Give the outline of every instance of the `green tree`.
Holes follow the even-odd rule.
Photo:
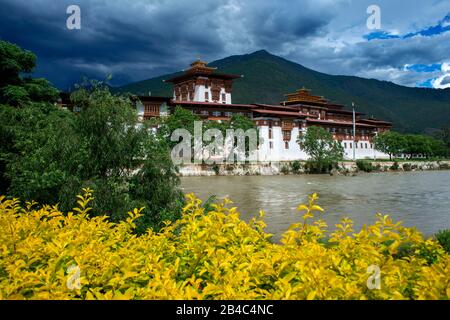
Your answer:
[[[448,149],[443,141],[439,140],[427,135],[405,135],[406,146],[404,152],[409,155],[410,158],[412,158],[414,154],[422,155],[427,158],[435,156],[438,157],[445,157],[448,153]]]
[[[33,103],[20,108],[8,107],[1,118],[3,123],[8,115],[13,115],[15,120],[9,131],[5,130],[5,135],[9,134],[9,139],[16,152],[10,156],[6,166],[7,177],[10,179],[9,194],[24,199],[33,199],[43,203],[59,203],[62,210],[68,210],[74,206],[73,199],[82,187],[91,187],[95,192],[92,214],[108,214],[114,222],[126,218],[125,213],[137,207],[145,207],[143,216],[138,223],[138,231],[143,231],[149,226],[159,228],[164,220],[173,220],[179,217],[183,199],[176,170],[171,161],[166,140],[157,138],[147,125],[138,123],[136,110],[129,97],[112,95],[108,88],[94,82],[87,88],[82,86],[70,96],[74,105],[82,109],[77,115],[48,103]]]
[[[415,155],[422,155],[428,158],[432,154],[431,144],[433,138],[422,135],[417,135],[407,134],[409,135],[404,135],[405,145],[403,152],[408,155],[410,159]]]
[[[394,155],[398,154],[403,153],[406,147],[406,142],[405,137],[401,134],[393,131],[389,131],[380,134],[375,137],[374,142],[375,149],[381,152],[388,154],[391,160]]]
[[[158,125],[158,134],[168,142],[172,147],[180,141],[171,141],[171,136],[174,131],[181,128],[188,130],[193,136],[194,132],[194,121],[201,121],[200,117],[194,114],[190,111],[179,106],[176,106],[174,112],[166,118],[160,118],[152,121],[152,125]]]
[[[36,58],[34,54],[8,42],[0,40],[0,136],[1,140],[0,149],[0,192],[4,194],[6,193],[11,183],[11,179],[7,173],[8,164],[17,158],[19,150],[15,145],[15,126],[22,127],[27,119],[21,119],[27,116],[27,112],[22,114],[10,106],[32,107],[28,111],[32,113],[36,112],[35,108],[43,108],[42,112],[46,113],[49,111],[47,103],[55,102],[57,98],[58,91],[50,85],[50,83],[44,79],[33,79],[29,77],[35,66]],[[34,131],[34,124],[28,124],[27,130]],[[46,123],[40,122],[40,125],[45,127]],[[26,78],[22,75],[28,75]]]
[[[210,129],[216,129],[220,131],[225,139],[227,130],[231,129],[235,130],[242,129],[244,132],[252,128],[257,133],[257,129],[256,124],[250,119],[241,115],[233,115],[229,121],[223,121],[203,120],[192,112],[181,107],[177,106],[172,114],[165,118],[151,120],[150,122],[152,126],[158,127],[158,135],[165,139],[172,148],[174,146],[181,141],[171,141],[172,132],[178,129],[186,129],[191,133],[192,137],[191,145],[194,146],[193,136],[194,134],[194,121],[202,121],[202,127],[203,133]],[[248,138],[246,138],[245,150],[241,151],[248,154],[249,148]],[[256,133],[257,140],[259,138]]]
[[[68,170],[64,167],[64,163],[73,157],[77,156],[76,143],[72,143],[74,135],[73,125],[76,118],[70,112],[64,111],[51,104],[41,103],[31,103],[18,108],[8,106],[3,109],[0,116],[3,129],[9,136],[7,148],[3,148],[3,160],[5,164],[5,175],[8,181],[3,192],[8,191],[8,194],[21,197],[22,199],[53,203],[59,202],[58,195],[66,182]]]
[[[315,171],[321,173],[325,171],[329,171],[330,169],[337,161],[342,160],[344,151],[340,143],[334,140],[332,134],[324,128],[315,126],[310,126],[307,130],[305,134],[300,135],[297,141],[302,149],[311,157],[308,163],[311,171]]]
[[[14,106],[18,106],[25,103],[38,102],[55,102],[58,96],[58,90],[52,87],[50,83],[44,79],[34,79],[28,76],[24,77],[22,75],[28,75],[34,70],[36,63],[36,56],[32,53],[22,49],[16,45],[5,41],[0,41],[0,103],[8,104]]]
[[[431,143],[431,152],[432,156],[438,157],[447,158],[450,156],[450,149],[446,143],[444,141],[436,139],[432,139]]]

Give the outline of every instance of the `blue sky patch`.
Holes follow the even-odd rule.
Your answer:
[[[436,79],[429,79],[421,83],[419,83],[418,82],[417,87],[428,88],[433,88],[433,86],[432,81]]]
[[[376,39],[400,39],[398,38],[405,39],[410,38],[418,35],[423,36],[429,37],[444,33],[445,32],[450,31],[450,13],[448,13],[443,19],[439,21],[437,25],[413,32],[407,34],[402,36],[391,34],[385,31],[379,31],[373,32],[363,36],[366,40],[370,41]]]
[[[377,31],[363,36],[366,40],[370,41],[376,39],[394,39],[400,38],[400,36],[391,34],[385,31]]]
[[[412,65],[407,65],[405,66],[405,70],[417,72],[427,72],[425,73],[431,72],[440,71],[442,66],[442,64],[410,64]]]

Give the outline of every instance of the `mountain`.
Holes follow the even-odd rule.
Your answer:
[[[315,71],[293,62],[261,50],[250,54],[232,56],[212,62],[208,65],[218,68],[218,72],[242,74],[243,78],[235,80],[232,95],[233,103],[272,103],[276,104],[284,100],[284,94],[293,92],[299,88],[304,87],[312,90],[312,94],[320,95],[334,102],[349,106],[354,102],[358,111],[363,112],[367,115],[393,122],[397,130],[407,132],[425,132],[434,130],[450,124],[450,90],[405,87],[389,82],[351,76],[331,75]],[[161,81],[173,76],[178,72],[126,85],[115,89],[117,91],[145,95],[150,91],[152,95],[172,96],[171,85]]]

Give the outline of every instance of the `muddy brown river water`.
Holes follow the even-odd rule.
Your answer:
[[[450,229],[450,171],[424,171],[420,172],[394,173],[379,173],[361,174],[355,177],[318,175],[278,176],[223,176],[201,177],[181,177],[183,192],[188,193],[193,192],[204,201],[211,195],[216,195],[218,199],[230,197],[241,213],[241,218],[247,221],[254,216],[261,210],[266,211],[265,220],[268,225],[266,231],[274,234],[276,240],[292,223],[300,221],[301,216],[296,210],[297,205],[306,202],[308,195],[317,192],[320,198],[318,203],[326,210],[322,217],[328,224],[330,228],[342,218],[348,215],[355,223],[356,231],[364,224],[374,223],[376,212],[388,214],[396,221],[403,221],[403,224],[410,227],[414,226],[428,236],[442,229]]]

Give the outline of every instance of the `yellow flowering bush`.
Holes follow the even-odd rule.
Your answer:
[[[78,207],[67,214],[60,212],[56,206],[45,206],[35,210],[36,203],[27,203],[23,208],[17,199],[10,200],[0,197],[0,299],[446,299],[450,298],[450,257],[438,243],[430,239],[426,240],[414,229],[404,227],[385,216],[379,215],[376,223],[355,233],[350,219],[344,219],[336,227],[334,232],[329,233],[324,222],[314,218],[314,213],[323,210],[317,204],[317,195],[310,196],[309,204],[298,206],[300,223],[292,225],[284,234],[278,244],[271,241],[271,235],[264,231],[263,212],[248,223],[240,220],[238,211],[229,200],[213,205],[213,210],[205,213],[200,200],[193,195],[188,195],[182,218],[173,223],[169,223],[158,233],[148,230],[147,234],[137,235],[133,232],[135,220],[140,217],[140,210],[130,211],[128,220],[114,224],[105,217],[89,217],[89,202],[93,199],[92,190],[86,189],[83,196],[78,196]],[[371,265],[379,267],[379,285],[374,288],[369,286]]]

